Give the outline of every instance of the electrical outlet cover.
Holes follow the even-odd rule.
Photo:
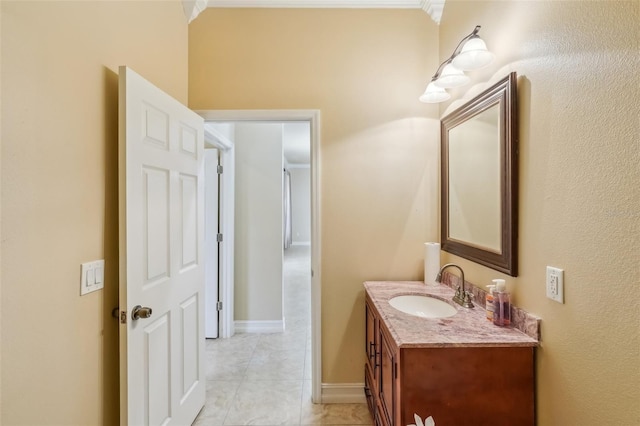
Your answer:
[[[549,266],[547,266],[546,271],[546,294],[548,298],[555,301],[560,303],[564,303],[564,290],[563,279],[564,271],[561,269]]]

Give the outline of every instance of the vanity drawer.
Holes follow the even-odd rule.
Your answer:
[[[374,385],[371,375],[370,369],[368,365],[365,365],[365,383],[364,390],[367,403],[370,412],[373,418],[375,416],[376,406],[376,402],[374,396],[375,392]]]

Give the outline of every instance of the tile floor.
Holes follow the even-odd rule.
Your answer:
[[[285,251],[284,274],[284,303],[286,331],[282,333],[266,334],[237,334],[229,339],[207,339],[207,397],[205,406],[193,426],[243,425],[372,425],[372,420],[365,404],[312,404],[311,399],[311,370],[310,301],[310,255],[308,246],[293,246]]]

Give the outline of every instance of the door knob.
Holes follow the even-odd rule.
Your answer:
[[[141,305],[137,305],[133,308],[132,313],[132,318],[133,320],[144,319],[149,318],[152,314],[152,309],[148,307],[142,307]]]

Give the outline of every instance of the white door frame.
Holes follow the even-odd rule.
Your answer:
[[[205,287],[204,291],[205,299],[205,338],[220,338],[220,322],[218,309],[220,280],[220,242],[218,241],[220,208],[220,192],[221,176],[218,170],[221,155],[221,151],[212,144],[205,142],[204,156],[204,174],[205,196],[204,206],[205,216],[205,225],[204,229],[205,237]]]
[[[311,271],[311,323],[312,379],[312,399],[314,403],[320,403],[322,395],[321,344],[321,239],[320,176],[320,110],[196,110],[206,121],[225,122],[243,121],[272,122],[305,121],[310,122],[311,136],[310,146],[311,152]]]
[[[234,142],[221,132],[214,129],[205,127],[205,148],[209,143],[220,151],[220,164],[223,168],[223,172],[220,178],[219,201],[219,215],[220,227],[219,231],[223,236],[223,240],[219,245],[219,299],[222,303],[223,308],[219,318],[219,338],[228,338],[234,336],[234,270],[234,193],[235,153]]]

